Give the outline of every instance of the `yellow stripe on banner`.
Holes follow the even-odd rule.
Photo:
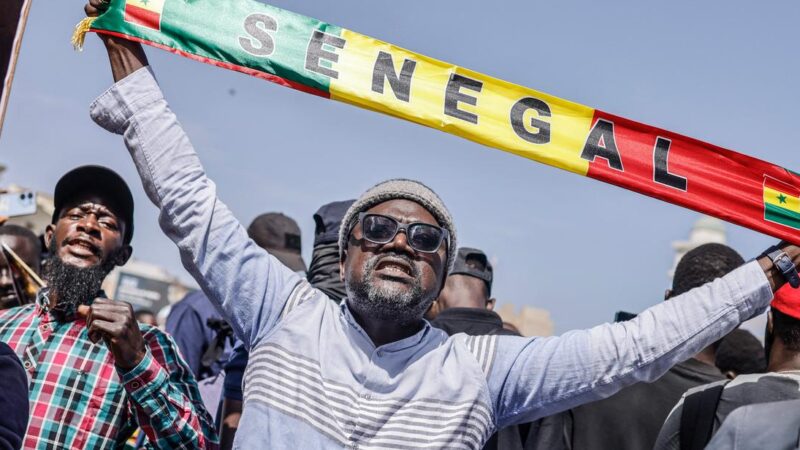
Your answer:
[[[553,166],[583,175],[588,174],[589,162],[579,157],[594,114],[593,109],[536,91],[414,53],[348,30],[343,30],[341,37],[346,40],[346,47],[340,52],[336,66],[339,77],[331,80],[330,89],[331,98],[412,121]],[[388,80],[382,74],[379,78],[383,93],[373,91],[374,68],[380,55],[385,62],[389,54],[393,63],[393,74],[400,77],[406,59],[415,62],[411,78],[407,101],[398,99]],[[478,123],[445,114],[445,96],[448,83],[453,73],[482,83],[480,92],[461,85],[457,92],[477,99],[475,106],[461,100],[456,104],[458,109],[472,115]],[[542,124],[538,121],[549,123],[550,135],[546,139]],[[517,111],[516,122],[518,131],[513,130],[511,111]],[[450,98],[459,96],[451,90]],[[540,107],[543,101],[546,109]]]
[[[787,194],[766,186],[764,186],[764,202],[785,209],[795,212],[800,213],[800,198]]]
[[[164,6],[165,0],[126,0],[126,4],[137,7],[157,13],[161,14],[163,10]]]

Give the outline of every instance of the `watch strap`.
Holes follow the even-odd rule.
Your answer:
[[[786,282],[790,284],[792,288],[796,288],[800,287],[800,276],[798,273],[797,269],[789,256],[777,246],[772,246],[764,252],[770,259],[783,276]]]

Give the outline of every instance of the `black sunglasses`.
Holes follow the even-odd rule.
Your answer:
[[[378,244],[390,243],[401,230],[405,233],[409,246],[416,251],[424,253],[433,253],[437,251],[445,239],[449,243],[449,230],[430,224],[418,222],[407,224],[403,224],[391,217],[378,214],[360,212],[359,219],[363,236],[366,240]]]

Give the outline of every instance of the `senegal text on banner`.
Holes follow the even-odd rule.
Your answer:
[[[690,138],[613,115],[427,57],[345,29],[252,0],[113,0],[108,11],[91,22],[90,31],[122,36],[205,62],[245,73],[307,92],[406,119],[540,162],[603,181],[711,215],[765,233],[800,244],[800,176],[776,165]]]

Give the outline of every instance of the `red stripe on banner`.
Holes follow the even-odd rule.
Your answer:
[[[789,230],[784,226],[764,220],[763,188],[765,177],[770,177],[782,183],[792,186],[792,193],[800,188],[800,178],[783,168],[761,160],[678,134],[596,110],[589,135],[583,149],[582,157],[591,160],[587,176],[638,192],[645,195],[666,201],[780,238],[790,238],[795,244],[800,244],[800,230]]]
[[[160,30],[160,14],[146,9],[129,4],[125,4],[125,16],[124,20],[127,22],[150,28],[156,30]]]
[[[786,194],[797,197],[800,197],[800,190],[796,187],[786,183],[784,183],[771,177],[764,177],[764,186],[768,187]]]
[[[272,82],[287,87],[303,92],[329,99],[330,93],[280,77],[243,66],[217,60],[196,55],[186,52],[161,44],[125,34],[106,30],[92,28],[88,30],[96,33],[120,37],[129,40],[152,46],[193,60],[227,69],[236,71]]]

